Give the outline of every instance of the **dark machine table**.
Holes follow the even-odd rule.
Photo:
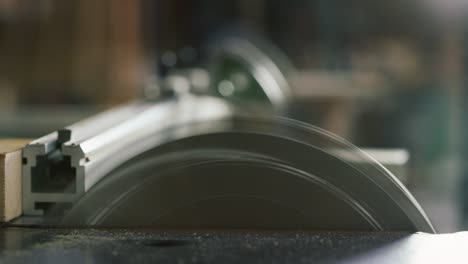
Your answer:
[[[162,231],[142,229],[125,230],[121,229],[102,230],[94,229],[53,229],[14,227],[2,227],[0,231],[0,263],[260,263],[428,263],[468,263],[468,233],[461,233],[437,235],[388,232],[309,232],[233,231]]]

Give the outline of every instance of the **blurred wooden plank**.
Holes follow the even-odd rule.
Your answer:
[[[338,72],[311,70],[301,70],[288,75],[288,80],[291,86],[292,91],[295,97],[302,98],[315,98],[319,99],[334,98],[344,98],[348,100],[359,98],[370,98],[385,95],[387,84],[383,76],[374,72],[358,72],[348,71]]]
[[[21,192],[22,176],[21,170],[22,164],[22,160],[21,149],[32,140],[26,139],[0,139],[0,222],[4,222],[9,221],[19,216],[22,210]]]
[[[141,19],[140,1],[115,0],[110,2],[109,7],[109,36],[110,40],[108,49],[109,81],[109,88],[106,101],[110,105],[116,105],[140,97],[144,70],[142,58],[141,27],[140,21]]]

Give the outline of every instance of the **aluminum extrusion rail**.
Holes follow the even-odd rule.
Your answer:
[[[168,129],[191,122],[198,122],[219,119],[229,117],[232,113],[231,107],[219,98],[186,95],[182,97],[167,99],[156,104],[145,102],[134,103],[107,111],[47,135],[32,142],[23,149],[23,215],[43,215],[50,206],[61,204],[71,204],[77,200],[108,173],[124,162],[162,142],[152,136]]]

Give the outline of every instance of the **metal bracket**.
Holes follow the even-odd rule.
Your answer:
[[[77,200],[108,173],[124,162],[168,139],[163,136],[155,136],[166,130],[191,122],[197,122],[223,118],[231,115],[232,110],[222,99],[188,95],[181,98],[174,98],[160,102],[156,104],[144,102],[134,103],[107,111],[72,125],[43,137],[32,142],[23,149],[23,215],[43,215],[51,205],[64,204],[71,204]]]

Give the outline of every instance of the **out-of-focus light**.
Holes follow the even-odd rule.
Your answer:
[[[177,61],[177,57],[175,53],[171,51],[167,51],[163,53],[161,57],[161,62],[167,67],[173,67],[176,65]]]
[[[232,82],[227,80],[222,80],[218,85],[218,90],[220,94],[226,97],[231,96],[234,92],[235,88]]]

